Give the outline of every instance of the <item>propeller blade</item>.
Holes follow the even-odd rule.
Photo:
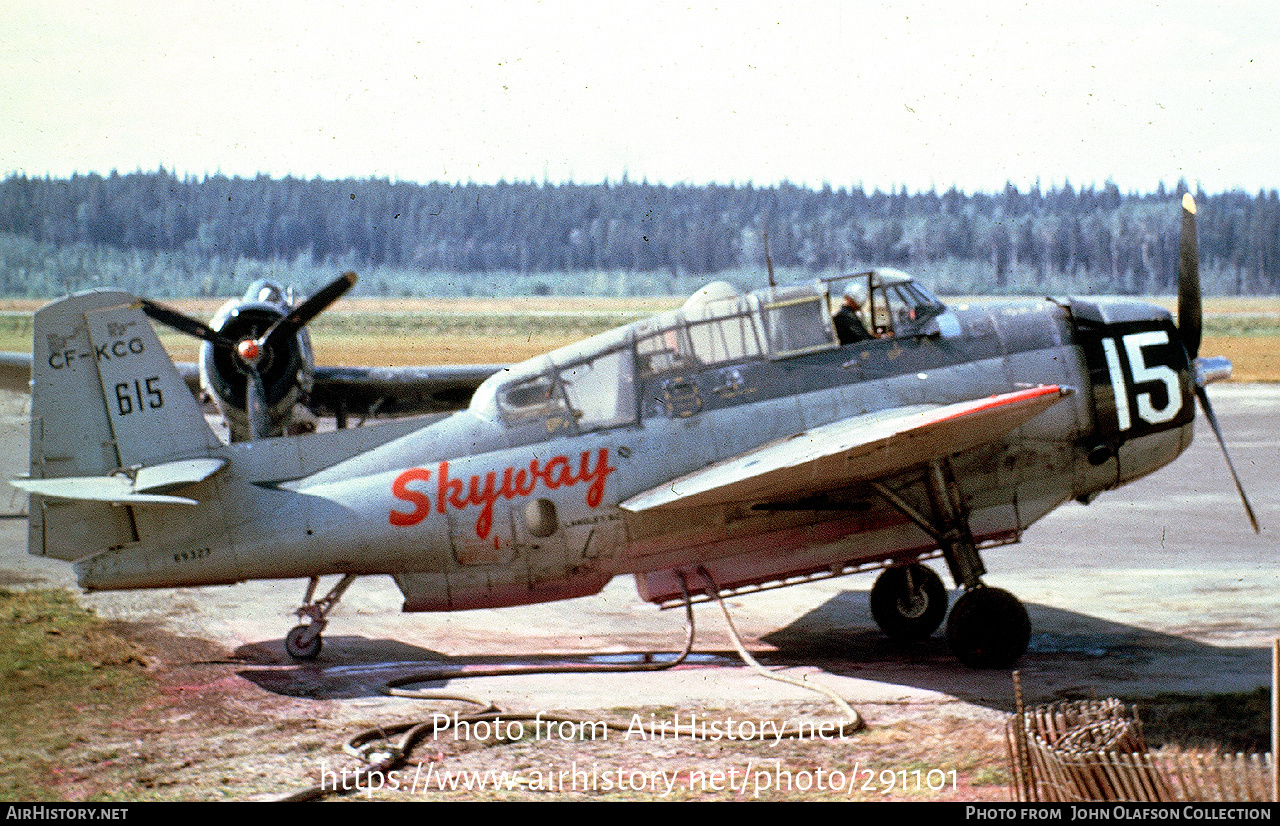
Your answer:
[[[251,365],[249,369],[249,375],[246,386],[245,411],[249,427],[251,440],[266,438],[270,433],[270,419],[266,401],[266,391],[262,377],[256,367]]]
[[[347,272],[310,297],[286,316],[275,323],[260,340],[264,343],[279,331],[284,331],[295,336],[303,327],[354,286],[359,277],[353,272]]]
[[[225,348],[234,349],[236,342],[224,336],[201,321],[147,299],[139,299],[144,313],[153,319],[176,330]]]
[[[1206,391],[1204,387],[1198,385],[1196,393],[1203,411],[1213,430],[1220,446],[1238,492],[1255,533],[1260,533],[1259,523],[1248,500],[1239,477],[1230,458],[1225,441],[1215,416]]]
[[[1189,358],[1193,359],[1198,356],[1202,335],[1202,312],[1200,282],[1198,268],[1198,248],[1196,234],[1196,206],[1191,194],[1183,195],[1180,239],[1178,285],[1178,324],[1180,336]]]

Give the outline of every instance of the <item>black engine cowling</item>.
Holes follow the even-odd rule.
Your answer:
[[[272,436],[286,431],[295,405],[306,401],[311,389],[314,375],[314,359],[308,332],[304,328],[295,335],[276,335],[270,339],[256,366],[262,380]],[[201,349],[200,368],[203,388],[211,395],[232,429],[234,439],[247,438],[250,429],[246,409],[247,388],[251,378],[251,371],[233,349],[206,342]],[[229,339],[236,341],[257,339],[292,309],[280,291],[271,284],[259,289],[256,285],[248,291],[245,299],[229,302],[222,307],[212,320],[210,326]],[[268,300],[249,300],[265,295]],[[269,300],[278,295],[279,302]]]

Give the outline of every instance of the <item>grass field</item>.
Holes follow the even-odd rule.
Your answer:
[[[348,299],[316,319],[310,327],[319,365],[371,365],[390,366],[517,362],[679,304],[679,299],[529,298],[519,299]],[[1203,353],[1226,356],[1234,363],[1234,381],[1280,381],[1280,301],[1270,298],[1212,298],[1205,301]],[[31,315],[39,301],[0,301],[0,351],[31,351]],[[195,361],[199,342],[161,328],[161,341],[177,361]],[[221,302],[217,300],[174,300],[172,306],[200,318],[210,318]],[[1173,298],[1160,298],[1155,302],[1173,308]]]
[[[0,800],[58,799],[67,795],[68,786],[80,786],[82,778],[93,778],[91,794],[101,799],[104,787],[121,789],[119,758],[133,747],[131,741],[122,742],[117,728],[122,708],[131,712],[153,698],[157,691],[145,671],[145,653],[78,606],[73,596],[65,591],[0,589],[0,714]],[[103,745],[86,749],[89,742]],[[80,755],[69,763],[68,755]]]

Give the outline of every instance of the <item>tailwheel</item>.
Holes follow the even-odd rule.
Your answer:
[[[308,661],[317,659],[322,649],[323,640],[318,627],[313,624],[300,624],[289,631],[285,639],[285,649],[289,656],[295,659]]]
[[[892,639],[908,641],[921,640],[930,636],[940,625],[947,612],[948,595],[941,578],[930,568],[918,562],[909,565],[886,569],[877,579],[870,592],[870,605],[872,616],[882,631]]]
[[[974,668],[1008,668],[1025,653],[1030,637],[1030,621],[1025,608],[1015,596],[1003,589],[978,586],[964,593],[953,606],[947,621],[947,640],[954,653],[965,664]]]
[[[291,629],[285,639],[285,649],[290,657],[300,660],[313,660],[317,658],[323,646],[321,634],[328,623],[327,616],[336,606],[347,589],[356,578],[355,574],[345,574],[333,588],[322,599],[314,600],[314,596],[319,584],[319,576],[310,576],[303,604],[295,612],[300,619],[308,621]]]

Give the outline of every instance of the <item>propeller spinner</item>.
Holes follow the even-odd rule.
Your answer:
[[[177,330],[205,341],[224,354],[221,358],[230,360],[234,367],[230,372],[244,376],[243,406],[250,439],[258,439],[270,435],[272,427],[268,382],[263,376],[278,362],[277,369],[288,359],[280,355],[281,351],[295,341],[306,325],[354,286],[358,278],[354,272],[346,272],[288,313],[279,317],[259,334],[260,325],[250,323],[248,335],[228,336],[224,331],[234,326],[228,321],[217,330],[203,322],[172,309],[145,299],[141,301],[142,308],[151,318]]]
[[[1193,197],[1188,193],[1183,196],[1182,205],[1178,289],[1178,328],[1183,345],[1195,369],[1194,379],[1196,396],[1219,444],[1251,525],[1256,532],[1260,532],[1260,527],[1229,454],[1228,449],[1205,388],[1206,384],[1214,378],[1230,375],[1230,363],[1219,357],[1199,357],[1202,335],[1202,308],[1198,261],[1198,249],[1196,233],[1196,206]]]

